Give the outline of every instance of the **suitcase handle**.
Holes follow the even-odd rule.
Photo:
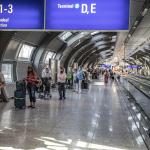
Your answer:
[[[25,98],[21,98],[13,97],[16,99],[23,100]]]

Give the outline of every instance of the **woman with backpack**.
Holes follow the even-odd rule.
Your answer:
[[[74,69],[73,74],[73,91],[76,92],[78,91],[78,82],[77,73],[77,69]]]
[[[81,91],[81,86],[82,82],[84,79],[84,73],[81,66],[80,68],[79,66],[79,68],[77,72],[78,87],[78,92],[80,95]]]

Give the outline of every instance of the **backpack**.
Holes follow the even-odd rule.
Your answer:
[[[67,79],[70,80],[72,79],[72,75],[70,71],[67,75]]]
[[[79,73],[77,75],[78,80],[83,80],[84,78],[83,72],[81,71],[79,71]]]

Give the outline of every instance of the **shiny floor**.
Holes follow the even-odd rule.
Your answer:
[[[48,101],[41,100],[37,100],[37,109],[15,110],[13,108],[13,102],[6,104],[0,104],[0,150],[25,150],[23,149],[32,150],[146,150],[145,146],[139,134],[138,134],[136,126],[133,121],[130,124],[131,119],[124,110],[122,100],[118,95],[118,89],[115,83],[111,82],[107,85],[104,85],[102,79],[94,82],[90,85],[89,91],[85,90],[80,95],[69,91],[67,93],[67,99],[64,101],[58,101],[58,96],[56,91],[53,92],[53,96],[52,100]]]
[[[128,83],[128,81],[126,80],[122,80],[121,82],[128,90],[129,92],[130,90],[130,94],[131,92],[133,96],[136,97],[136,100],[140,105],[148,116],[150,116],[150,107],[149,109],[150,103],[150,99],[147,97],[132,85],[133,84]],[[150,89],[148,87],[144,87],[146,88],[144,89],[142,85],[139,87],[137,87],[141,89],[139,90],[145,91],[144,93],[147,93],[149,90],[150,92]],[[146,92],[145,89],[147,90]]]

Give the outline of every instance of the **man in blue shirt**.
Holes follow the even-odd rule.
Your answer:
[[[84,73],[82,69],[82,67],[79,67],[77,74],[78,84],[78,91],[79,95],[81,92],[81,88],[82,80],[84,80]]]

